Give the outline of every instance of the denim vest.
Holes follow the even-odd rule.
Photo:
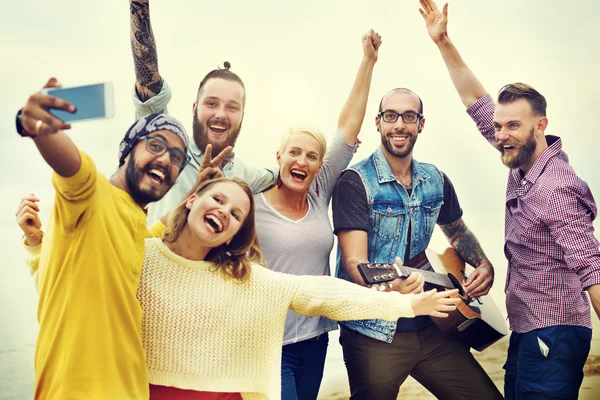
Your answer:
[[[433,165],[412,160],[412,192],[410,197],[404,187],[398,183],[380,147],[372,155],[349,168],[359,174],[364,184],[369,206],[368,261],[393,264],[396,256],[406,261],[426,249],[430,241],[443,201],[443,178],[441,172]],[[391,343],[395,335],[397,322],[373,319],[339,322],[348,328],[375,339]],[[342,264],[341,251],[338,245],[336,277],[351,281]],[[406,256],[406,238],[410,222],[411,228],[411,241],[410,254]]]

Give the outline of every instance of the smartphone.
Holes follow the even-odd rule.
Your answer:
[[[72,114],[62,110],[50,109],[50,113],[68,123],[77,121],[101,118],[112,118],[114,114],[113,83],[109,82],[66,88],[49,88],[42,91],[43,93],[63,99],[76,106],[76,112]]]

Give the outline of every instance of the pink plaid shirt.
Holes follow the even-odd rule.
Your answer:
[[[599,242],[595,237],[592,223],[597,213],[595,202],[587,184],[579,178],[569,164],[567,155],[563,152],[560,138],[553,136],[545,136],[549,147],[542,153],[524,177],[520,169],[510,169],[506,192],[505,237],[504,253],[509,263],[505,290],[506,294],[506,305],[512,331],[522,333],[541,328],[560,325],[573,325],[591,328],[590,304],[585,289],[593,285],[600,284],[600,261]],[[493,123],[494,101],[486,94],[467,110],[482,135],[493,145],[496,141]]]

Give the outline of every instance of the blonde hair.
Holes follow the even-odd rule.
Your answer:
[[[206,181],[198,184],[194,191],[195,195],[198,197],[212,187],[220,183],[234,183],[240,186],[246,194],[250,202],[249,212],[238,231],[233,237],[229,244],[224,243],[210,250],[205,259],[213,263],[216,269],[237,280],[247,280],[251,271],[252,263],[262,264],[262,254],[255,228],[255,207],[253,193],[247,183],[241,179],[224,177]],[[163,236],[165,242],[173,243],[177,240],[187,222],[190,211],[186,205],[189,197],[180,202],[173,211],[167,224],[167,228]]]
[[[297,133],[305,133],[311,135],[318,143],[320,148],[319,161],[321,165],[323,163],[323,159],[327,149],[327,143],[326,139],[324,135],[320,129],[314,126],[306,125],[301,125],[290,128],[287,133],[283,135],[281,145],[279,149],[279,154],[283,155],[290,141],[292,136]]]

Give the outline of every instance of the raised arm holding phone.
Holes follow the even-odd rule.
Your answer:
[[[23,128],[33,136],[34,142],[43,158],[58,175],[65,177],[69,177],[73,175],[79,170],[81,163],[80,155],[74,143],[63,131],[72,127],[50,113],[49,109],[58,109],[70,112],[75,112],[75,106],[61,99],[38,92],[31,95],[20,116]],[[51,78],[43,88],[57,88],[61,86],[55,78]]]
[[[167,115],[151,114],[137,121],[129,128],[119,147],[119,168],[109,180],[98,172],[91,157],[79,150],[63,130],[72,128],[51,113],[52,108],[74,113],[74,106],[59,98],[39,92],[31,96],[19,116],[23,129],[29,133],[42,156],[55,172],[52,179],[56,195],[35,278],[40,295],[38,309],[40,329],[35,354],[35,399],[81,398],[90,399],[139,399],[148,397],[148,382],[141,337],[141,309],[135,296],[140,277],[145,237],[152,235],[146,228],[145,205],[161,198],[170,188],[187,161],[188,138],[182,125],[174,118]],[[16,215],[25,232],[25,242],[30,245],[40,244],[41,234],[37,210],[37,198],[31,195],[22,201],[23,210]],[[59,87],[54,77],[45,87]]]

